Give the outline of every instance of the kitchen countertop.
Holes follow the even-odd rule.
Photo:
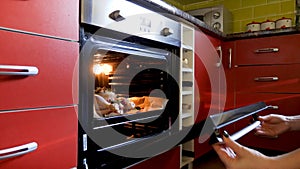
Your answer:
[[[203,31],[211,36],[227,41],[234,40],[250,38],[264,37],[278,35],[291,34],[300,33],[300,27],[295,27],[283,29],[277,29],[265,31],[249,32],[245,32],[229,34],[226,34],[220,31],[214,29],[206,24],[202,21],[183,11],[171,5],[159,0],[142,0],[144,1],[136,0],[127,0],[159,13],[177,21],[181,22],[185,22],[187,21],[193,24]]]

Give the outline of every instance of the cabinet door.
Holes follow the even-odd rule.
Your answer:
[[[226,98],[225,77],[225,73],[222,64],[219,64],[221,60],[220,55],[220,51],[217,50],[220,45],[220,40],[209,36],[200,31],[195,31],[195,92],[195,109],[195,122],[199,122],[206,119],[209,115],[218,113],[223,111],[225,106]],[[194,139],[194,147],[195,159],[198,158],[212,149],[208,143],[207,136],[202,136],[205,138],[198,138]]]
[[[219,105],[223,105],[220,102],[220,98],[222,103],[225,101],[224,94],[224,89],[220,87],[220,83],[224,84],[225,79],[224,74],[220,73],[220,70],[222,70],[222,67],[217,66],[220,61],[220,54],[217,50],[217,48],[220,44],[220,41],[214,38],[208,36],[200,31],[195,31],[195,92],[195,105],[198,104],[200,105],[195,106],[195,116],[196,122],[206,119],[208,114],[218,113],[223,107]]]
[[[300,104],[300,94],[263,94],[256,93],[252,94],[237,95],[237,100],[239,105],[246,105],[250,103],[250,102],[263,101],[268,105],[272,105],[274,109],[268,109],[257,114],[259,115],[267,115],[272,113],[275,114],[291,115],[291,116],[295,115],[299,115]],[[293,150],[300,147],[300,132],[291,132],[285,133],[279,136],[279,138],[274,139],[255,136],[254,131],[249,133],[245,136],[240,139],[239,142],[247,146],[275,150],[286,152]],[[237,130],[243,128],[249,124],[250,119],[243,119],[243,120],[235,124],[235,129]]]
[[[276,65],[262,66],[258,66],[238,67],[236,70],[237,76],[236,83],[236,87],[237,93],[245,93],[243,92],[250,93],[254,92],[257,93],[261,92],[270,93],[300,93],[300,64],[292,64],[290,65]]]
[[[41,34],[44,34],[74,40],[78,40],[79,20],[79,0],[53,0],[49,1],[29,0],[0,0],[0,27],[19,30]]]
[[[0,31],[0,49],[1,53],[0,62],[0,95],[0,110],[32,108],[51,106],[56,106],[77,104],[78,76],[78,59],[79,51],[77,43],[30,35],[5,31]],[[32,73],[28,68],[28,65],[35,69]],[[26,66],[24,67],[17,67],[17,69],[13,66]]]
[[[59,169],[76,167],[77,163],[77,122],[76,107],[66,107],[64,108],[58,108],[12,111],[8,111],[0,112],[0,126],[1,130],[0,145],[0,158],[2,159],[0,163],[1,169],[24,168],[44,168]],[[26,152],[26,148],[17,149],[10,153],[3,153],[8,149],[29,143],[33,143],[37,148],[31,152],[26,153],[22,155],[13,156],[15,154]],[[10,158],[3,158],[10,155],[12,156]]]
[[[298,54],[298,47],[300,44],[300,34],[293,35],[277,36],[261,38],[250,39],[240,40],[236,41],[236,55],[239,57],[236,57],[236,64],[239,65],[268,64],[272,64],[293,63],[300,63],[300,58]]]
[[[225,80],[227,81],[223,81],[226,85],[226,96],[225,107],[225,111],[227,110],[234,109],[235,104],[234,101],[234,93],[235,88],[234,87],[235,75],[234,66],[233,68],[235,53],[235,42],[233,41],[229,41],[231,42],[226,42],[222,43],[222,53],[223,51],[222,60],[222,64],[225,74],[226,78]]]

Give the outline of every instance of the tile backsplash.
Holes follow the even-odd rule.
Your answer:
[[[252,21],[261,22],[268,20],[272,20],[275,21],[283,17],[292,18],[293,26],[295,25],[296,5],[296,0],[210,0],[184,5],[179,4],[176,0],[165,0],[166,2],[171,4],[182,10],[186,11],[209,7],[223,4],[233,15],[233,33],[246,32],[246,25]]]

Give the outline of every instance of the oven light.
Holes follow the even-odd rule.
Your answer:
[[[105,73],[103,74],[108,75],[111,71],[112,73],[112,66],[108,64],[100,64],[96,63],[98,64],[94,64],[93,69],[93,71],[95,75],[100,75],[98,74]]]

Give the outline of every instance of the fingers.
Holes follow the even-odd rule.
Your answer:
[[[221,161],[226,165],[226,164],[230,163],[231,159],[232,161],[233,155],[230,154],[230,152],[228,152],[228,148],[223,146],[225,145],[223,144],[215,143],[217,144],[212,145],[213,148],[218,155]]]
[[[272,115],[268,115],[264,116],[260,116],[259,115],[258,120],[263,122],[270,121],[272,119]]]
[[[231,148],[233,151],[234,152],[237,154],[239,154],[240,150],[242,146],[238,143],[230,138],[231,137],[227,134],[229,136],[225,136],[227,135],[225,134],[224,133],[223,140],[226,146]],[[225,133],[227,133],[226,131]]]

